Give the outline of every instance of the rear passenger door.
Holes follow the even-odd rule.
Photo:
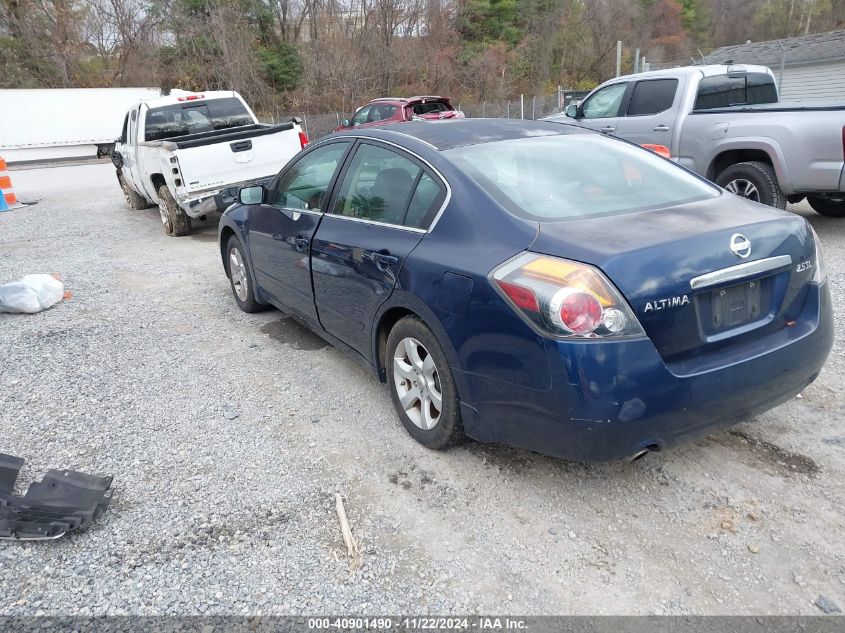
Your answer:
[[[326,331],[370,359],[373,321],[379,306],[388,298],[396,284],[405,259],[421,240],[445,200],[446,190],[441,180],[416,158],[394,147],[371,141],[360,141],[339,177],[336,192],[313,240],[311,259],[314,296],[320,322]]]
[[[672,139],[680,104],[681,92],[678,78],[660,78],[637,81],[625,106],[625,117],[620,122],[617,136],[638,144],[657,144],[672,148]]]

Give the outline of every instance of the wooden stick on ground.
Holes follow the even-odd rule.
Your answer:
[[[336,510],[340,524],[344,542],[346,546],[348,555],[349,557],[353,557],[357,552],[357,546],[353,538],[344,507],[341,495],[336,492]]]

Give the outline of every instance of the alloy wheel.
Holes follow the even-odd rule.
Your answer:
[[[753,201],[760,202],[760,194],[757,188],[753,183],[746,179],[734,179],[725,185],[726,190],[736,195],[753,200]]]
[[[231,248],[229,255],[229,260],[230,278],[235,294],[240,301],[245,302],[248,296],[248,280],[246,270],[240,251],[236,248]]]
[[[414,425],[424,430],[431,430],[439,423],[443,406],[440,378],[433,357],[418,339],[407,337],[398,342],[394,355],[393,361],[394,383],[400,404]]]

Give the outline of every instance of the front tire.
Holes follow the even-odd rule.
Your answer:
[[[787,200],[786,196],[780,188],[773,167],[767,163],[756,161],[748,161],[732,165],[721,172],[715,180],[716,184],[735,194],[763,204],[785,210]]]
[[[818,213],[828,217],[841,218],[845,218],[845,195],[834,197],[828,197],[808,196],[807,199],[811,207]]]
[[[118,181],[124,196],[127,206],[131,210],[142,210],[150,207],[149,203],[144,196],[140,195],[130,188],[121,172],[117,172]]]
[[[236,236],[232,235],[229,239],[226,248],[226,271],[229,278],[233,296],[239,308],[246,313],[255,313],[265,310],[270,306],[256,302],[250,269],[243,247]]]
[[[160,214],[166,235],[177,237],[186,236],[191,234],[191,224],[190,219],[175,201],[166,185],[162,185],[158,191]]]
[[[396,411],[405,429],[416,441],[430,449],[441,450],[462,440],[464,436],[457,389],[445,354],[431,330],[416,316],[407,316],[398,321],[388,336],[385,353],[385,364],[391,396]]]

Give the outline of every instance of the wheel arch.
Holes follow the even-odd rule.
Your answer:
[[[154,191],[157,197],[160,188],[167,185],[166,180],[163,174],[159,173],[154,173],[150,175],[150,181]]]
[[[226,250],[228,243],[232,236],[236,237],[240,243],[243,253],[247,260],[247,268],[252,286],[255,299],[259,303],[268,303],[268,302],[257,282],[254,266],[244,229],[240,223],[224,214],[221,218],[218,230],[218,242],[221,261],[226,277],[229,278],[229,269],[227,261]]]
[[[743,162],[757,161],[766,163],[772,166],[776,176],[778,185],[784,193],[789,194],[793,193],[792,189],[787,186],[789,182],[784,156],[776,144],[757,140],[744,140],[734,139],[729,143],[723,143],[715,147],[713,156],[707,168],[705,175],[708,179],[714,182],[720,173],[732,165]]]
[[[371,357],[378,379],[382,382],[386,382],[386,344],[389,333],[393,326],[402,318],[406,316],[414,316],[420,319],[432,332],[446,355],[459,394],[467,393],[457,352],[439,318],[430,307],[410,292],[403,290],[395,290],[391,296],[379,309],[374,320]]]

